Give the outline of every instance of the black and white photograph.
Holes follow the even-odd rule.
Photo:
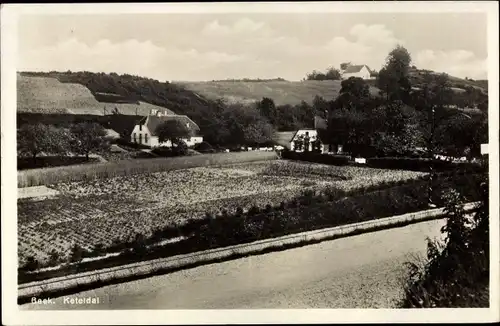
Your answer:
[[[390,321],[499,321],[498,120],[498,2],[371,2],[352,2],[109,4],[2,4],[2,267],[3,325],[142,323],[209,323]]]

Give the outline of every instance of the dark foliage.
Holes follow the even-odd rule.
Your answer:
[[[468,218],[462,206],[467,200],[460,191],[451,189],[445,193],[444,200],[447,222],[442,231],[446,235],[444,243],[428,240],[427,260],[423,266],[419,266],[416,262],[408,262],[408,276],[405,286],[405,296],[401,303],[402,308],[460,308],[489,307],[489,207],[488,178],[487,174],[482,174],[480,182],[468,183],[467,186],[476,190],[479,195],[480,203],[472,214],[472,219]]]
[[[349,156],[332,155],[322,154],[314,152],[309,152],[303,153],[288,151],[283,151],[282,156],[283,159],[297,160],[318,163],[333,165],[337,165],[340,166],[349,164]]]

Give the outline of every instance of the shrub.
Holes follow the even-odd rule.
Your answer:
[[[248,217],[249,216],[257,215],[259,212],[259,207],[254,205],[255,206],[250,207],[250,210],[249,208],[247,215],[248,213]]]
[[[75,263],[76,263],[80,262],[83,258],[84,254],[84,250],[77,244],[76,244],[72,247],[70,257],[70,262]]]
[[[184,156],[188,154],[188,147],[186,143],[183,141],[181,140],[177,142],[176,146],[173,146],[172,149],[172,153],[176,156]]]
[[[135,237],[131,244],[132,244],[131,248],[133,253],[137,255],[141,255],[146,253],[146,240],[143,234],[138,233]]]
[[[54,249],[50,252],[49,256],[49,260],[48,265],[51,266],[55,266],[59,264],[61,259],[60,255],[61,254]]]
[[[480,204],[473,213],[472,224],[469,228],[465,225],[470,221],[462,207],[464,200],[463,196],[455,191],[448,191],[444,199],[447,221],[442,230],[446,235],[444,243],[428,239],[427,259],[420,263],[413,261],[408,263],[408,272],[404,290],[405,295],[400,304],[402,308],[430,308],[489,307],[489,205],[488,178],[486,177],[477,189],[481,196]]]
[[[39,262],[32,256],[28,256],[25,263],[21,268],[22,270],[29,271],[33,271],[39,268]]]
[[[211,153],[215,152],[215,151],[211,145],[208,142],[204,141],[201,143],[195,144],[194,149],[199,152],[202,153]]]

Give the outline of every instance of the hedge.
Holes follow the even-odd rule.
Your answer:
[[[303,152],[283,151],[282,158],[293,160],[297,160],[324,164],[341,166],[349,164],[349,156],[332,155],[324,154],[313,152]]]
[[[480,172],[482,168],[480,164],[467,162],[461,163],[455,163],[447,161],[435,159],[434,160],[418,158],[382,157],[384,158],[368,158],[365,165],[372,168],[393,169],[400,169],[425,172],[428,172],[431,166],[435,172],[442,172],[455,170],[459,170],[475,172]]]

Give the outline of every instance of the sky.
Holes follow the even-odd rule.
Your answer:
[[[487,16],[483,13],[330,13],[229,13],[197,13],[93,15],[22,15],[18,21],[18,71],[80,71],[128,73],[165,81],[200,81],[237,78],[284,78],[288,80],[300,80],[313,70],[323,71],[330,67],[339,68],[340,63],[365,64],[376,71],[382,67],[389,52],[398,44],[406,47],[412,57],[412,64],[422,69],[429,69],[464,78],[487,79]]]

